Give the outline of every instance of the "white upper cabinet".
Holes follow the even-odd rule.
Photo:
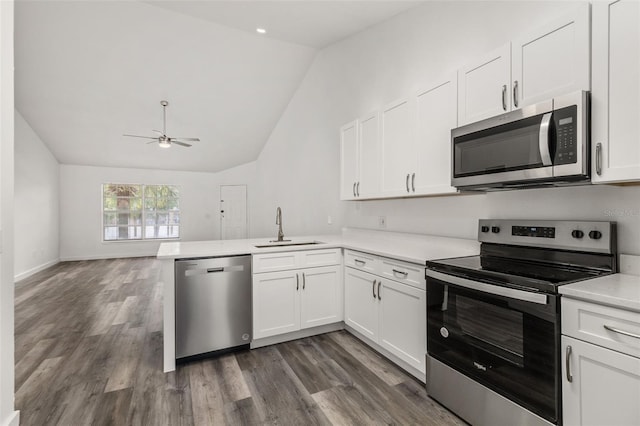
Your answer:
[[[459,87],[458,125],[464,125],[543,101],[577,90],[590,90],[590,4],[582,3],[571,12],[543,26],[530,31],[511,43],[484,55],[458,71]]]
[[[410,105],[408,99],[403,99],[392,103],[382,110],[381,117],[382,124],[381,128],[382,136],[381,140],[382,166],[382,195],[409,195],[410,189],[411,166],[406,161],[412,156],[411,123]]]
[[[359,138],[359,179],[356,186],[358,198],[365,197],[376,196],[380,191],[380,183],[381,179],[380,166],[380,133],[379,129],[380,121],[378,112],[374,112],[360,119]]]
[[[415,99],[415,131],[413,155],[415,175],[412,180],[412,190],[419,195],[453,193],[458,192],[451,184],[451,130],[457,126],[457,85],[455,73],[432,84],[417,92]]]
[[[583,3],[570,13],[541,27],[527,33],[512,42],[512,73],[511,92],[512,110],[550,99],[555,96],[579,90],[590,90],[590,8],[588,3]]]
[[[640,181],[640,2],[632,0],[594,2],[592,42],[593,46],[592,135],[592,181],[598,183]]]
[[[509,111],[511,107],[511,98],[509,94],[511,73],[510,51],[511,45],[507,44],[497,49],[484,55],[458,71],[458,83],[459,87],[458,104],[458,124],[462,125],[488,118]]]
[[[358,134],[358,121],[356,120],[341,127],[340,132],[341,173],[341,187],[340,194],[342,200],[356,199],[356,188],[359,175]]]

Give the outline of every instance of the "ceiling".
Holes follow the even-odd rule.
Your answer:
[[[283,1],[172,1],[150,2],[122,1],[23,1],[16,2],[15,25],[16,108],[62,164],[202,171],[215,172],[255,160],[303,78],[318,49],[391,17],[419,3],[396,1]],[[200,137],[191,148],[162,149],[141,139],[122,137],[124,133],[154,136],[152,129],[162,129],[162,110],[159,102],[167,99],[167,134],[171,137]],[[255,33],[257,25],[267,28],[265,36]]]

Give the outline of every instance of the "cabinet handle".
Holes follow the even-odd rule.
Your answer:
[[[300,290],[299,289],[299,274],[296,273],[296,291]]]
[[[599,177],[602,173],[602,143],[597,143],[596,146],[596,172]]]
[[[304,271],[302,274],[303,281],[303,285],[302,289],[305,290],[306,286],[306,277]]]
[[[415,192],[415,173],[413,173],[412,176],[411,181],[412,191]]]
[[[354,182],[353,185],[353,195],[355,198],[356,194],[356,182]]]
[[[358,259],[354,259],[355,264],[358,266],[363,266],[367,263],[366,262]]]
[[[518,98],[517,94],[518,90],[518,81],[516,80],[514,81],[513,94],[514,108],[517,108],[518,106]]]
[[[406,177],[406,190],[408,194],[410,191],[409,184],[410,174],[407,174]]]
[[[566,365],[566,377],[567,381],[571,383],[573,380],[570,369],[570,362],[572,351],[572,347],[568,345],[566,349],[565,363]]]
[[[400,271],[396,269],[392,269],[392,270],[395,274],[399,274],[404,276],[406,278],[408,274],[408,272],[402,271]]]
[[[359,189],[360,182],[358,181],[356,185],[356,195],[359,197],[360,196]]]
[[[378,300],[381,300],[381,293],[380,291],[381,281],[378,281]]]
[[[503,85],[502,90],[502,102],[503,110],[506,111],[507,111],[507,102],[506,97],[507,89],[507,85]]]
[[[372,286],[373,298],[376,299],[376,295],[375,290],[376,280],[374,279],[372,283]]]
[[[603,327],[607,330],[620,334],[635,338],[640,339],[640,335],[636,334],[626,331],[615,328],[607,325],[603,325]]]

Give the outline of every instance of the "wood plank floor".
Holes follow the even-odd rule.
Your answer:
[[[18,283],[15,291],[16,385],[16,409],[21,410],[21,425],[250,425],[261,424],[294,425],[354,425],[387,424],[461,425],[462,421],[430,399],[422,385],[346,332],[341,331],[249,351],[244,351],[182,365],[173,373],[162,373],[162,288],[158,281],[160,264],[154,257],[61,263]]]

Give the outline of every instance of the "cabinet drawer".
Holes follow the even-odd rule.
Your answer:
[[[365,253],[349,250],[345,250],[345,266],[346,266],[372,273],[376,273],[376,264],[378,263],[378,259],[371,255]]]
[[[562,298],[562,334],[592,343],[640,358],[640,313],[567,298]]]
[[[253,255],[252,260],[252,273],[258,273],[269,272],[282,270],[295,269],[297,266],[296,252],[281,252],[279,253],[271,253],[267,254]]]
[[[335,249],[328,249],[296,252],[299,257],[298,267],[302,268],[338,265],[341,264],[341,249],[337,248]]]
[[[382,258],[380,266],[380,272],[383,277],[419,288],[426,291],[425,270],[425,265],[421,265],[405,262],[390,259]]]

